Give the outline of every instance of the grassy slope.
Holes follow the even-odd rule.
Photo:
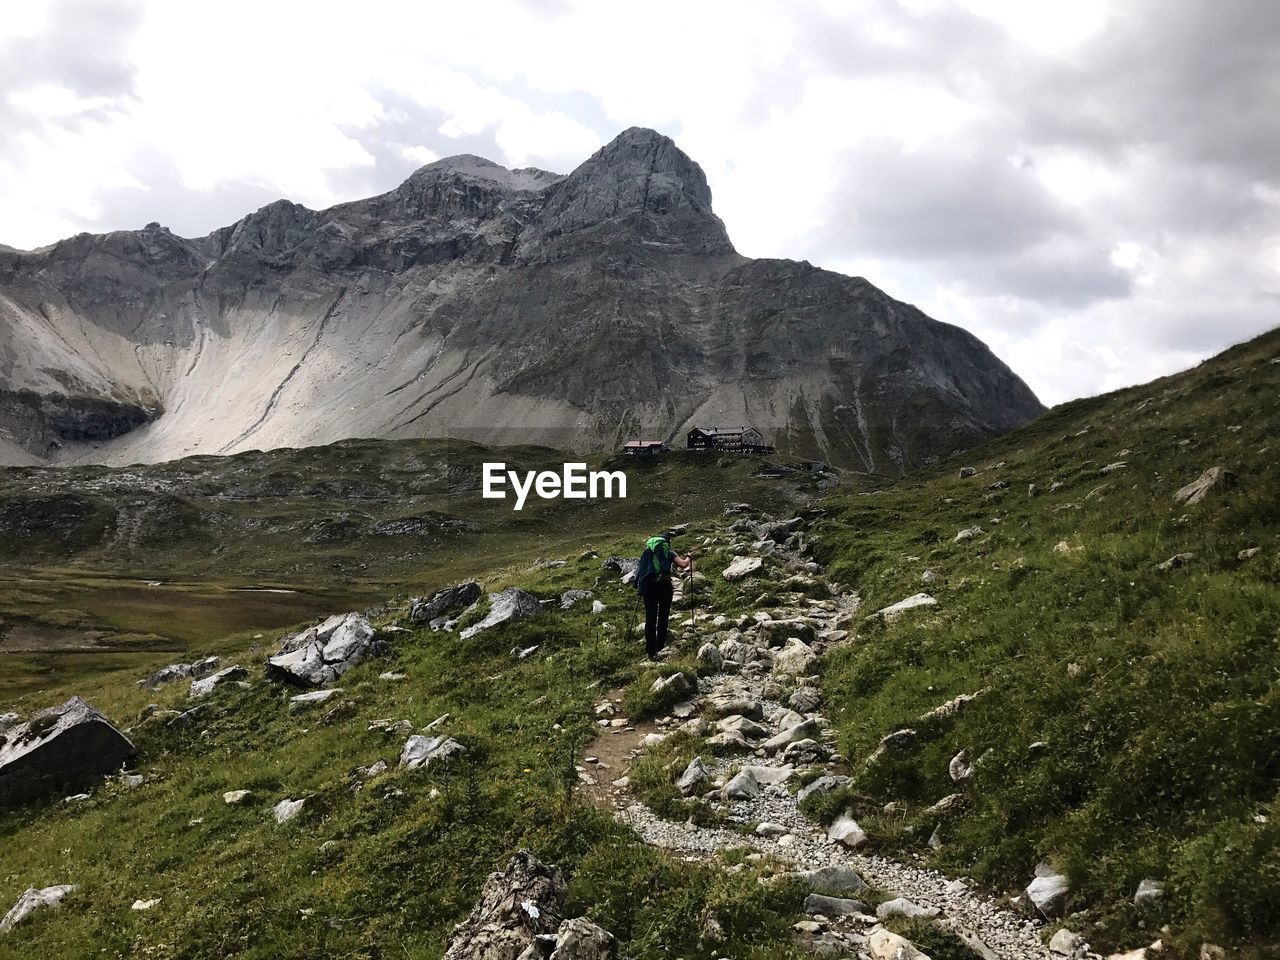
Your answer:
[[[1135,937],[1137,925],[1175,921],[1186,944],[1202,938],[1251,945],[1257,955],[1274,955],[1280,929],[1280,587],[1280,332],[1273,332],[1173,378],[1060,407],[1022,430],[877,493],[836,495],[819,552],[835,577],[859,586],[871,611],[927,589],[940,603],[887,626],[868,626],[859,641],[829,658],[825,687],[846,755],[865,757],[883,734],[914,725],[921,735],[913,747],[859,774],[854,797],[881,846],[920,849],[946,868],[968,872],[1002,890],[1024,886],[1037,860],[1048,857],[1070,875],[1080,925],[1096,946]],[[922,810],[956,789],[947,775],[948,760],[961,748],[985,758],[968,787],[966,811],[942,826],[943,849],[931,855],[922,844],[937,822]],[[1237,472],[1240,484],[1191,507],[1175,506],[1172,493],[1214,464]],[[953,696],[982,688],[992,691],[954,721],[920,724],[914,719]],[[1169,882],[1167,902],[1152,916],[1138,916],[1128,901],[1144,876]],[[1182,569],[1160,572],[1155,564],[1184,551],[1196,557]],[[977,524],[986,532],[972,541],[954,542],[957,531]],[[980,467],[977,477],[958,478],[961,463]],[[1099,469],[1117,460],[1129,465],[1104,477]],[[920,577],[927,568],[943,579],[927,586]],[[893,817],[878,812],[890,799],[899,802]],[[1236,557],[1251,546],[1263,549],[1249,560]],[[1054,551],[1063,540],[1079,552]]]
[[[676,453],[659,459],[606,458],[591,467],[626,470],[630,487],[626,500],[543,501],[533,497],[519,514],[506,502],[479,497],[480,462],[495,459],[529,468],[561,464],[564,455],[541,449],[497,450],[455,441],[353,441],[328,447],[243,454],[227,458],[198,457],[145,468],[0,471],[0,635],[6,623],[21,622],[28,631],[51,628],[50,647],[78,634],[104,632],[99,652],[61,652],[54,656],[5,653],[0,640],[0,703],[27,711],[26,696],[47,702],[52,690],[76,689],[102,671],[130,664],[136,671],[215,651],[229,634],[268,632],[320,615],[429,591],[448,581],[488,574],[496,564],[578,552],[616,537],[645,535],[674,518],[695,519],[719,514],[728,498],[746,497],[763,506],[782,504],[813,485],[810,477],[780,480],[753,479],[757,461]],[[92,536],[81,536],[77,523],[64,524],[65,508],[34,510],[14,506],[28,503],[32,490],[55,504],[73,497],[91,502],[93,515],[108,517]],[[187,505],[184,510],[147,513],[139,524],[123,521],[158,488]],[[399,536],[377,533],[376,524],[408,517],[437,517],[444,523]],[[256,585],[293,589],[293,594],[231,592]],[[325,532],[341,523],[339,536]]]
[[[216,652],[252,668],[251,690],[220,689],[204,722],[179,733],[152,719],[133,728],[146,781],[139,789],[104,783],[87,802],[41,804],[0,815],[0,905],[11,903],[25,887],[75,881],[81,887],[65,905],[0,938],[0,957],[438,957],[452,925],[468,913],[486,874],[524,845],[570,872],[572,912],[586,912],[629,944],[629,956],[651,958],[719,953],[764,959],[793,957],[787,934],[799,904],[794,892],[762,888],[750,872],[735,874],[680,863],[646,848],[608,817],[569,798],[573,758],[595,731],[590,706],[605,691],[637,677],[638,643],[624,640],[621,625],[634,616],[634,593],[610,579],[596,588],[609,607],[610,627],[583,604],[463,642],[449,633],[390,634],[393,656],[358,667],[344,678],[341,704],[290,713],[286,698],[295,691],[262,678],[263,644],[246,631],[192,645],[192,652]],[[494,588],[515,583],[551,598],[568,587],[595,586],[600,560],[575,559],[585,547],[630,554],[655,522],[720,512],[726,488],[780,502],[795,494],[791,484],[754,483],[748,462],[676,457],[633,468],[633,499],[582,515],[551,509],[503,542],[496,522],[481,551],[458,550],[432,587],[472,573]],[[44,672],[0,676],[0,701],[28,711],[78,692],[114,718],[135,717],[148,702],[185,707],[185,683],[152,693],[132,682],[168,655],[96,654],[71,668],[72,655],[36,658]],[[445,729],[470,747],[468,762],[450,771],[400,773],[394,765],[404,739],[367,729],[375,718],[410,719],[417,730],[446,711],[453,717]],[[281,798],[306,796],[309,804],[297,821],[276,827],[269,808]],[[357,790],[354,769],[386,759],[392,770]],[[251,788],[258,799],[248,808],[226,806],[222,793]],[[702,943],[703,924],[714,917],[725,939]],[[533,568],[536,555],[568,558],[564,568]],[[536,644],[542,649],[528,661],[514,662],[509,650]],[[129,909],[136,898],[162,900],[147,913]],[[385,669],[408,674],[399,684],[377,679]]]

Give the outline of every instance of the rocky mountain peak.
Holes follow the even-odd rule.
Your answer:
[[[733,253],[733,249],[722,222],[711,209],[711,192],[702,169],[669,138],[651,129],[636,127],[625,130],[576,169],[552,190],[538,221],[523,237],[521,255],[528,260],[562,256],[566,242],[576,250],[581,242],[601,243],[603,234],[616,231],[647,244],[705,254]]]

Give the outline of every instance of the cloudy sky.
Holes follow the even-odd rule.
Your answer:
[[[223,1],[216,4],[28,0],[5,7],[0,36],[0,243],[28,249],[83,230],[133,229],[155,219],[184,235],[201,235],[283,195],[314,208],[391,189],[417,167],[450,153],[476,153],[506,164],[567,172],[622,129],[640,124],[664,131],[703,166],[732,239],[744,255],[796,258],[867,278],[889,292],[982,337],[1050,403],[1151,379],[1280,323],[1280,4],[1257,0],[870,0],[838,3],[540,0],[456,3]]]

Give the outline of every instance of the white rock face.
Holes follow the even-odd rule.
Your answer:
[[[75,884],[63,884],[40,889],[29,888],[20,895],[16,903],[0,921],[0,933],[7,932],[26,919],[37,910],[57,907],[67,895],[77,889]]]
[[[228,791],[223,794],[224,803],[228,805],[243,805],[249,803],[253,796],[251,791],[244,789]]]
[[[926,593],[918,593],[894,604],[881,609],[877,613],[884,621],[891,622],[909,611],[924,607],[937,605],[937,599]]]
[[[217,687],[226,683],[245,679],[249,674],[241,665],[233,665],[201,679],[193,681],[188,695],[195,700],[206,696],[213,692]]]

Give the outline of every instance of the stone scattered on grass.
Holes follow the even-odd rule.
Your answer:
[[[38,910],[58,907],[66,896],[77,889],[76,884],[63,884],[46,887],[41,889],[29,888],[21,894],[13,907],[0,920],[0,933],[7,932],[20,923],[24,922],[30,915]]]

